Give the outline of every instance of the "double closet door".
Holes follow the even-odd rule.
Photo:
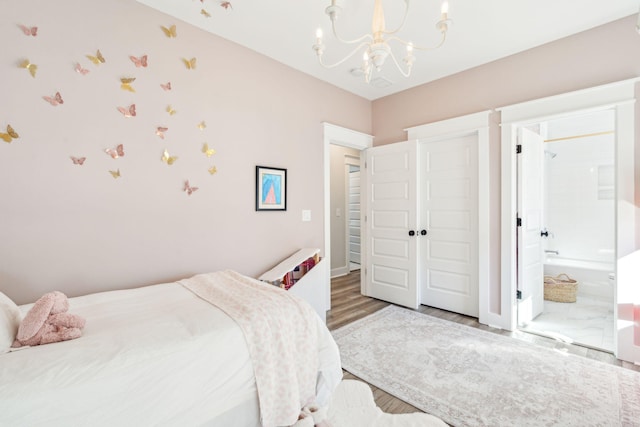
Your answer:
[[[365,177],[362,197],[366,204],[364,214],[365,249],[364,291],[369,296],[415,309],[422,304],[477,317],[479,309],[478,294],[478,161],[478,141],[476,134],[464,136],[425,141],[415,140],[366,149]]]

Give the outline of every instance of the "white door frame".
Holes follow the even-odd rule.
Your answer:
[[[331,292],[330,281],[331,273],[331,255],[330,251],[331,245],[331,229],[330,224],[331,218],[330,195],[330,145],[335,145],[357,149],[361,151],[373,145],[373,136],[326,122],[323,122],[323,148],[324,176],[324,242],[325,276],[330,283],[326,285],[328,306],[330,310]]]
[[[616,287],[620,289],[633,289],[634,273],[627,260],[631,257],[640,257],[636,240],[635,220],[636,216],[634,185],[634,135],[635,119],[634,114],[635,92],[635,83],[640,80],[635,78],[619,82],[504,107],[496,109],[501,112],[501,158],[502,189],[501,228],[501,305],[502,313],[499,326],[509,330],[515,330],[517,326],[516,283],[516,189],[517,185],[516,158],[517,131],[518,127],[572,114],[607,109],[615,109],[616,116]],[[630,293],[626,301],[618,301],[619,292],[617,291],[614,314],[621,339],[633,346],[633,313],[628,320],[630,325],[623,324],[618,315],[618,308],[623,305],[627,306],[640,305],[640,293]],[[629,354],[618,354],[619,343],[615,342],[616,356],[621,359],[640,361],[640,346],[629,349]]]

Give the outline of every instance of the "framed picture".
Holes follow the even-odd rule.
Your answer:
[[[256,166],[256,211],[286,211],[286,169],[275,168],[262,166]]]

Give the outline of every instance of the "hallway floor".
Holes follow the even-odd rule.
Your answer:
[[[539,333],[567,342],[586,346],[610,352],[614,351],[614,332],[613,303],[609,303],[585,296],[578,296],[576,303],[562,303],[544,300],[544,311],[526,327],[520,329],[534,333]]]

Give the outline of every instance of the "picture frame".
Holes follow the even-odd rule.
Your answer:
[[[286,211],[287,170],[282,168],[269,167],[265,166],[256,166],[256,211]]]

